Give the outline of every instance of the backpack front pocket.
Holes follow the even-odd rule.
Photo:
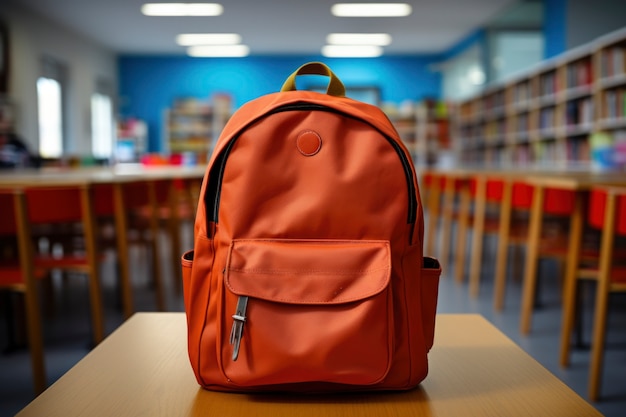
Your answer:
[[[377,383],[386,376],[391,364],[393,320],[390,283],[391,261],[388,241],[302,240],[236,240],[231,244],[225,269],[218,333],[218,358],[227,381],[240,386],[273,385],[306,382],[328,382],[365,385]]]

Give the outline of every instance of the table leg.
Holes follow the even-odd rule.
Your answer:
[[[530,228],[526,248],[526,260],[524,277],[523,282],[520,330],[522,334],[528,334],[531,327],[532,315],[537,279],[537,267],[539,255],[539,248],[543,218],[543,209],[545,194],[544,187],[537,184],[534,188],[530,220]]]
[[[502,310],[504,305],[506,281],[506,276],[507,258],[509,246],[512,208],[512,181],[504,181],[503,198],[501,203],[499,229],[498,236],[498,246],[495,272],[494,293],[494,309],[498,311]]]
[[[14,194],[14,207],[18,241],[19,248],[20,268],[22,272],[25,284],[25,300],[28,340],[30,347],[30,351],[35,394],[37,395],[44,391],[47,386],[42,332],[41,317],[37,288],[34,276],[33,257],[33,249],[30,238],[31,234],[30,225],[27,218],[28,214],[26,199],[25,195],[23,191],[19,191]]]
[[[471,297],[477,297],[479,292],[481,269],[485,217],[486,205],[486,178],[482,176],[478,176],[476,186],[476,194],[474,212],[474,217],[472,241],[471,251],[472,251],[470,266],[469,287]]]
[[[155,181],[148,181],[148,195],[150,210],[150,229],[152,249],[152,273],[154,278],[157,309],[160,311],[165,311],[165,297],[162,273],[162,270],[160,266],[159,235],[159,207],[156,194],[156,185]]]
[[[434,176],[431,190],[428,194],[429,201],[427,202],[428,208],[428,224],[426,244],[424,254],[427,256],[436,256],[435,249],[436,243],[438,222],[440,214],[440,199],[441,195],[440,178]]]
[[[460,194],[460,201],[458,225],[458,231],[455,254],[455,281],[458,283],[462,283],[464,279],[465,264],[467,248],[467,233],[470,214],[470,209],[471,197],[468,182],[464,181],[461,187]]]
[[[592,401],[597,401],[600,391],[606,332],[606,324],[609,294],[611,288],[610,275],[614,236],[616,208],[616,197],[614,193],[608,192],[607,198],[602,236],[601,250],[598,281],[596,290],[595,311],[594,315],[593,334],[591,349],[591,358],[589,384],[589,396]]]
[[[178,295],[182,294],[182,278],[181,261],[180,259],[182,255],[181,242],[181,223],[179,215],[179,208],[181,195],[176,187],[176,181],[170,181],[169,185],[168,198],[170,215],[168,221],[168,226],[170,238],[172,246],[172,261],[174,283],[174,287]],[[187,188],[189,185],[186,184],[184,188],[184,193],[191,193]],[[185,195],[185,199],[190,198]]]
[[[560,347],[560,362],[561,366],[568,366],[571,339],[575,318],[577,299],[577,272],[579,264],[583,226],[583,197],[582,192],[577,192],[575,196],[575,204],[570,223],[570,235],[563,294],[563,312],[561,328]]]
[[[100,276],[100,268],[98,262],[98,253],[96,232],[95,219],[93,204],[93,194],[90,186],[84,185],[81,189],[81,204],[83,212],[83,226],[85,238],[86,254],[89,267],[89,275],[90,279],[89,288],[93,330],[93,339],[94,345],[99,344],[104,338],[104,323]]]
[[[122,184],[120,183],[113,183],[113,193],[116,231],[117,249],[118,262],[120,270],[120,283],[121,287],[123,311],[126,319],[130,318],[134,312],[134,306],[132,288],[130,273],[127,231],[127,219]]]
[[[451,229],[452,223],[452,218],[454,215],[455,186],[456,180],[452,174],[446,177],[443,207],[442,211],[443,215],[442,224],[442,241],[440,253],[440,262],[442,270],[447,270],[450,254]]]

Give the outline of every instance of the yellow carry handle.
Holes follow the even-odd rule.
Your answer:
[[[329,77],[329,81],[326,93],[332,96],[341,97],[345,97],[345,88],[343,84],[339,79],[326,64],[319,62],[310,62],[303,65],[290,75],[284,83],[280,92],[293,91],[297,90],[295,80],[298,75],[320,75]]]

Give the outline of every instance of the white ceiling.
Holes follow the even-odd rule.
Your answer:
[[[392,35],[393,43],[385,48],[385,54],[410,54],[442,52],[453,46],[473,31],[513,5],[518,0],[410,0],[413,10],[412,15],[404,18],[337,18],[330,15],[330,6],[340,0],[216,0],[224,6],[224,14],[218,17],[145,17],[140,12],[141,0],[2,0],[14,3],[48,18],[121,54],[185,54],[184,48],[175,44],[175,36],[181,33],[234,32],[242,35],[244,44],[249,46],[252,54],[319,54],[329,32],[386,32]]]

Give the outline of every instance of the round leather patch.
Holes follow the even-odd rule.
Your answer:
[[[306,156],[312,156],[316,154],[320,151],[322,144],[322,140],[319,134],[311,130],[307,130],[300,133],[297,138],[296,143],[298,149],[300,153]]]

